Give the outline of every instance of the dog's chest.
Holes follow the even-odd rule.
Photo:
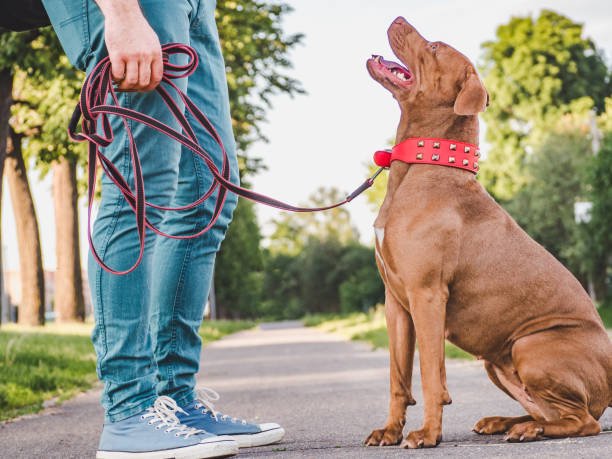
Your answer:
[[[381,227],[374,227],[375,237],[376,235],[375,254],[377,259],[384,273],[385,278],[387,274],[386,272],[386,268],[382,253],[382,246],[384,239],[385,233],[385,229]]]

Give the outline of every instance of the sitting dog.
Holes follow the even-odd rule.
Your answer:
[[[612,401],[612,344],[590,299],[576,278],[540,245],[530,238],[478,183],[474,173],[478,168],[478,114],[488,105],[488,95],[471,61],[446,43],[428,41],[401,17],[392,23],[387,33],[392,49],[406,67],[375,56],[367,62],[368,71],[399,103],[401,114],[393,156],[401,145],[412,151],[411,161],[391,161],[387,193],[375,223],[377,263],[386,288],[385,308],[390,350],[390,411],[385,426],[369,434],[366,445],[393,445],[401,442],[407,406],[415,404],[410,388],[416,339],[418,343],[424,402],[424,422],[421,429],[408,433],[401,446],[409,448],[432,447],[441,441],[443,405],[452,403],[445,383],[444,338],[482,360],[491,382],[522,405],[528,414],[520,417],[487,417],[477,422],[473,430],[481,434],[505,433],[507,441],[533,441],[541,438],[597,435],[600,431],[598,420]]]

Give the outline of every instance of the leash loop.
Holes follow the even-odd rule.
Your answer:
[[[197,237],[210,230],[218,220],[229,191],[249,200],[287,211],[298,212],[310,212],[327,210],[346,204],[371,186],[383,167],[342,201],[328,206],[311,208],[294,206],[239,186],[232,182],[229,159],[221,138],[211,122],[189,97],[176,86],[172,80],[189,77],[199,65],[198,53],[192,48],[178,43],[162,45],[164,68],[162,83],[155,89],[181,128],[181,132],[143,113],[121,106],[117,95],[119,91],[112,80],[110,59],[106,57],[99,62],[85,79],[78,103],[69,122],[68,131],[72,140],[78,142],[88,141],[88,239],[93,257],[103,269],[114,274],[127,274],[135,270],[141,262],[144,252],[146,228],[159,235],[175,239],[187,239]],[[202,159],[213,176],[212,184],[197,200],[189,204],[176,207],[164,206],[151,203],[146,200],[143,174],[137,147],[127,120],[138,122],[166,135],[187,148]],[[98,164],[117,187],[134,212],[140,245],[138,257],[131,267],[121,270],[112,268],[103,261],[104,254],[99,254],[94,246],[91,228],[92,212],[96,186],[96,173]],[[174,235],[163,232],[151,223],[146,216],[146,207],[167,211],[180,211],[194,208],[211,198],[215,200],[214,210],[210,219],[199,231],[188,235]],[[110,116],[120,116],[127,136],[134,180],[132,186],[112,162],[102,153],[101,148],[107,147],[115,140],[110,120]],[[222,155],[221,171],[217,166],[208,152],[200,145],[194,131],[183,110],[172,96],[172,91],[185,106],[185,110],[201,125],[220,148]],[[172,55],[186,55],[188,61],[184,64],[177,64],[170,61]]]

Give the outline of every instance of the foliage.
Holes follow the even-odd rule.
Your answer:
[[[384,297],[384,285],[380,278],[377,267],[374,261],[374,254],[371,248],[360,245],[351,245],[345,253],[340,261],[341,265],[346,266],[346,279],[339,285],[340,306],[340,310],[345,313],[353,311],[365,311],[377,303],[383,301]]]
[[[71,116],[78,97],[83,76],[81,72],[73,68],[64,54],[57,38],[50,28],[40,30],[40,34],[32,43],[31,52],[38,57],[36,69],[22,67],[16,72],[15,91],[15,100],[12,123],[16,131],[28,134],[28,141],[24,143],[24,153],[27,158],[34,158],[39,170],[44,176],[49,170],[50,164],[61,157],[78,160],[80,165],[86,165],[85,144],[72,142],[68,136],[67,123]]]
[[[262,302],[259,309],[260,316],[271,319],[293,319],[301,317],[304,313],[302,302],[300,296],[301,292],[300,285],[300,267],[296,256],[281,253],[273,254],[268,250],[264,250],[264,270],[262,290]]]
[[[598,309],[598,313],[599,313],[601,317],[605,327],[609,329],[612,329],[612,304],[602,304]]]
[[[544,9],[536,19],[529,17],[515,17],[497,29],[496,40],[484,43],[484,64],[482,68],[487,88],[491,95],[491,105],[483,115],[487,125],[487,141],[492,145],[486,160],[482,162],[481,179],[489,191],[498,199],[509,200],[525,185],[525,161],[527,152],[535,148],[553,121],[567,111],[576,111],[576,103],[583,109],[591,105],[600,113],[604,107],[604,99],[612,93],[612,86],[608,69],[601,54],[590,39],[583,37],[583,26],[562,15]]]
[[[257,140],[265,140],[261,130],[261,124],[266,120],[265,113],[267,108],[271,107],[271,96],[278,93],[293,95],[303,92],[298,81],[281,72],[292,67],[288,55],[290,49],[301,42],[303,36],[299,34],[287,36],[282,31],[282,20],[293,9],[284,3],[250,0],[241,1],[229,0],[219,0],[217,4],[216,19],[226,65],[233,126],[238,148],[241,155],[241,173],[254,172],[263,167],[259,160],[247,155],[248,147]]]
[[[582,257],[584,269],[591,275],[597,300],[610,303],[612,299],[612,292],[610,282],[612,275],[612,236],[611,232],[612,224],[612,131],[608,131],[604,137],[601,148],[596,156],[592,157],[587,172],[587,183],[590,185],[586,200],[592,202],[591,217],[589,222],[580,225],[582,245],[576,250],[577,254]]]
[[[292,319],[300,317],[307,313],[365,310],[383,299],[384,290],[374,262],[373,249],[359,244],[358,234],[351,222],[349,212],[342,207],[323,212],[301,213],[283,213],[280,218],[274,221],[276,228],[270,238],[264,259],[263,288],[263,301],[260,311],[265,317],[272,318]],[[335,188],[319,188],[310,198],[306,206],[319,207],[341,201],[344,195]]]
[[[271,318],[294,319],[307,314],[350,312],[366,310],[384,299],[384,287],[376,269],[373,250],[355,242],[345,245],[334,239],[319,239],[312,237],[306,244],[302,251],[296,255],[268,252],[265,259],[264,284],[264,300],[261,310],[265,316]]]
[[[254,209],[254,204],[246,199],[240,199],[236,208],[233,221],[229,228],[226,239],[222,245],[215,268],[215,292],[219,317],[236,318],[248,318],[257,317],[257,309],[261,296],[261,271],[263,267],[262,254],[260,248],[261,237]]]
[[[351,222],[348,210],[342,206],[322,212],[309,212],[299,213],[283,212],[280,218],[273,222],[276,228],[270,239],[269,249],[273,254],[282,253],[290,255],[296,255],[302,252],[311,239],[335,241],[342,245],[358,241],[358,232]],[[343,200],[345,196],[337,189],[332,187],[328,188],[321,187],[312,194],[305,206],[316,207],[323,207]]]
[[[574,203],[584,195],[585,168],[592,156],[589,139],[585,136],[585,132],[572,127],[571,130],[560,130],[552,133],[534,153],[527,156],[525,163],[526,167],[525,185],[515,198],[506,205],[506,209],[528,233],[568,267],[581,279],[585,278],[582,263],[582,254],[578,254],[574,249],[579,243],[580,234],[574,215]]]

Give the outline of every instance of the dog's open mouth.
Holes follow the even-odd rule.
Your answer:
[[[373,55],[371,60],[373,64],[374,69],[382,75],[389,79],[391,82],[397,86],[404,87],[413,83],[413,77],[410,70],[395,62],[385,60],[381,55]]]

